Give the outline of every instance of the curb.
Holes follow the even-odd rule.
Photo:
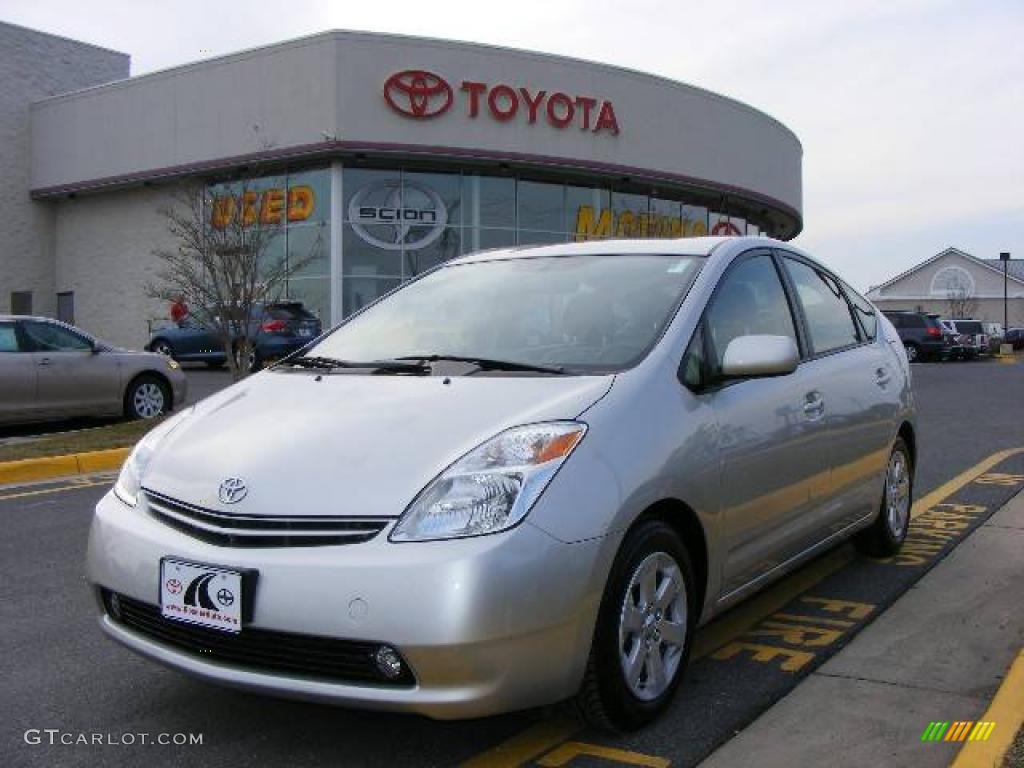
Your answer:
[[[132,448],[126,447],[72,454],[34,458],[4,462],[0,462],[0,484],[10,484],[44,480],[72,475],[85,474],[115,470],[119,468]]]
[[[991,739],[984,741],[967,741],[951,765],[951,768],[992,768],[1002,765],[1006,754],[1012,746],[1017,732],[1024,723],[1024,650],[1021,650],[1012,664],[983,717],[984,722],[995,722],[996,728]]]

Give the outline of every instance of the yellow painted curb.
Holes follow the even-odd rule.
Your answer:
[[[126,447],[98,451],[47,457],[41,457],[5,462],[0,462],[0,484],[7,484],[31,482],[72,475],[115,470],[122,464],[131,449]]]
[[[966,741],[950,768],[997,768],[1002,765],[1005,755],[1012,745],[1017,732],[1024,723],[1024,649],[1017,656],[981,720],[985,722],[995,722],[995,728],[987,741]]]

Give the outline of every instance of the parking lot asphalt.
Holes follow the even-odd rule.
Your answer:
[[[911,558],[904,564],[859,558],[847,545],[822,556],[698,632],[695,659],[681,695],[659,724],[631,736],[617,739],[583,730],[563,706],[464,723],[439,723],[416,717],[363,712],[269,699],[226,690],[196,682],[137,658],[105,638],[96,625],[94,601],[83,580],[83,554],[92,507],[109,486],[110,477],[86,478],[18,488],[0,488],[0,515],[6,523],[0,545],[2,647],[5,685],[0,693],[0,750],[5,765],[172,765],[188,760],[211,766],[250,764],[389,766],[444,766],[466,764],[482,768],[518,765],[693,765],[735,734],[852,639],[1021,487],[1024,475],[1024,449],[1024,364],[976,363],[914,365],[914,381],[919,403],[919,464],[916,497],[931,494],[930,506],[969,515],[955,536],[929,540],[930,516],[919,511],[911,532]],[[810,646],[786,641],[788,615],[833,620],[831,640]],[[202,734],[202,745],[124,744],[126,734],[144,734],[155,740],[161,734]],[[109,744],[60,744],[61,737],[100,734]],[[28,729],[40,729],[40,744],[25,743]],[[60,729],[53,745],[44,729]]]

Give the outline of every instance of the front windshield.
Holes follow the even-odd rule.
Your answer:
[[[622,254],[512,258],[446,266],[423,277],[357,315],[304,354],[349,361],[375,361],[409,357],[456,356],[508,361],[532,365],[562,367],[567,371],[608,372],[622,370],[636,364],[657,340],[699,269],[703,259],[695,256]]]

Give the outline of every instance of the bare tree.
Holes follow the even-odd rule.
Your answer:
[[[972,317],[976,311],[978,304],[972,290],[960,284],[951,286],[947,291],[947,305],[948,315],[953,319],[960,319]]]
[[[286,223],[293,206],[304,202],[288,200],[283,179],[278,183],[265,177],[257,179],[256,174],[213,188],[200,181],[186,181],[173,191],[171,203],[160,210],[175,245],[152,251],[159,261],[158,282],[147,287],[148,296],[173,302],[181,298],[190,309],[200,311],[202,323],[217,336],[236,381],[249,373],[253,339],[261,318],[255,315],[260,305],[283,298],[289,277],[319,255],[322,241],[318,236],[308,253],[296,255],[283,247]]]

